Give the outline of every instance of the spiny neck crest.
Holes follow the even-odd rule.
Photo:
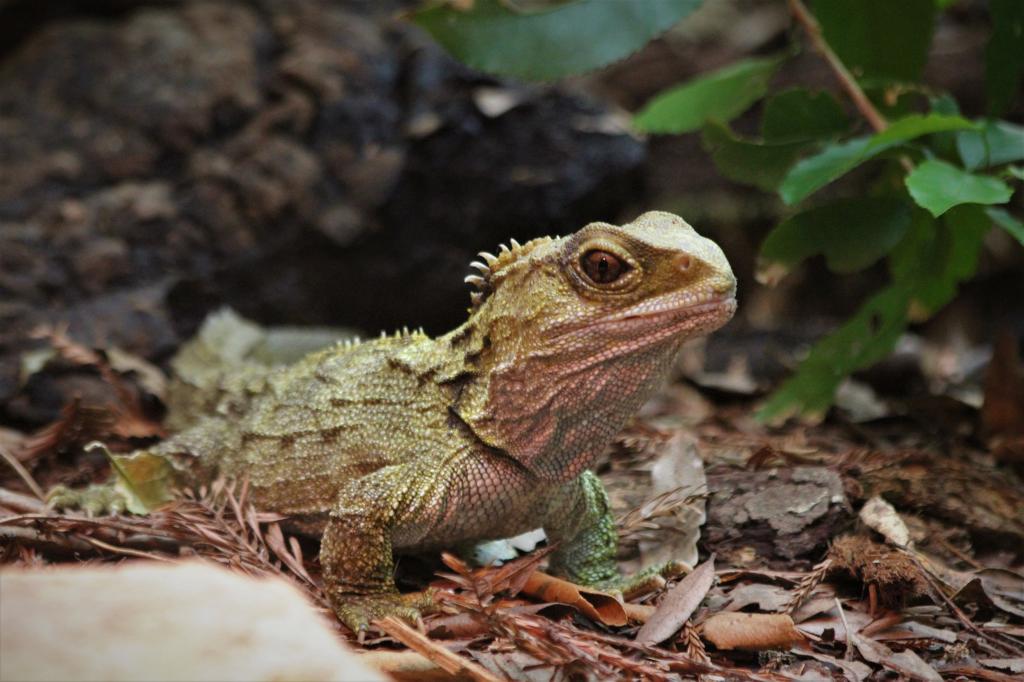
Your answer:
[[[480,260],[475,260],[469,264],[474,271],[463,280],[471,286],[471,310],[477,309],[494,289],[511,266],[525,258],[539,246],[553,241],[552,237],[540,237],[521,244],[514,239],[510,239],[511,247],[501,244],[497,255],[484,251],[479,253]]]

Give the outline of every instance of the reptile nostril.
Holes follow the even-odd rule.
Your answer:
[[[674,262],[675,267],[682,272],[689,270],[692,265],[692,257],[686,254],[680,254],[675,257]]]
[[[715,282],[712,287],[715,292],[719,294],[729,294],[734,295],[736,291],[736,284],[735,279],[731,278],[726,279],[720,279]]]

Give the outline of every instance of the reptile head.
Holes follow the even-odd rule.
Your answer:
[[[617,349],[616,355],[668,341],[676,342],[713,331],[729,320],[735,310],[735,277],[721,249],[677,216],[663,212],[648,212],[624,226],[593,222],[572,235],[558,239],[544,238],[501,251],[499,257],[481,254],[490,263],[477,265],[483,273],[466,278],[481,289],[473,294],[479,318],[489,319],[499,328],[512,319],[521,338],[516,345],[519,351],[564,348],[577,351]]]
[[[721,249],[672,213],[650,212],[623,226],[595,222],[564,238],[536,240],[494,256],[481,254],[487,262],[475,265],[482,272],[467,279],[478,286],[471,323],[481,344],[479,380],[460,404],[460,413],[488,443],[503,448],[527,466],[557,477],[579,473],[581,453],[600,448],[659,386],[683,340],[712,332],[727,322],[735,312],[735,277]]]

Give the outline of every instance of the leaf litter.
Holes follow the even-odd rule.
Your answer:
[[[703,556],[716,549],[715,508],[732,495],[722,484],[736,476],[758,476],[764,485],[795,485],[781,473],[802,467],[831,471],[841,479],[844,513],[832,518],[808,507],[809,527],[787,520],[799,537],[815,524],[824,525],[825,541],[785,556],[764,550],[782,545],[761,542],[774,520],[756,514],[725,530],[734,541],[680,580],[627,600],[545,575],[541,569],[552,547],[547,545],[502,565],[476,568],[449,554],[431,582],[442,611],[425,617],[422,632],[396,621],[381,623],[382,635],[364,642],[371,660],[398,675],[433,671],[482,680],[511,678],[537,680],[630,678],[653,679],[865,679],[886,672],[909,679],[1015,679],[1024,669],[1024,580],[1020,542],[1024,535],[1024,495],[1016,475],[992,465],[984,451],[959,442],[952,451],[917,433],[894,440],[867,421],[767,429],[749,422],[747,408],[734,405],[710,413],[696,426],[696,446],[673,415],[673,395],[692,402],[686,391],[675,391],[620,435],[602,467],[623,540],[622,565],[630,571],[641,562],[641,546],[681,537]],[[298,585],[324,612],[330,612],[316,558],[316,543],[292,534],[284,516],[259,512],[250,503],[245,481],[217,481],[144,516],[88,517],[49,510],[36,497],[21,492],[63,481],[83,482],[76,468],[84,442],[100,438],[121,452],[163,434],[158,420],[143,406],[139,396],[161,390],[162,378],[130,358],[85,348],[53,329],[44,331],[61,361],[93,369],[112,388],[113,402],[101,406],[72,399],[53,423],[29,435],[5,428],[0,447],[24,472],[0,476],[0,563],[34,567],[71,561],[180,560],[196,556],[251,575],[275,575]],[[1002,397],[1012,390],[990,378],[994,393],[984,429],[993,449],[1006,448],[1017,428]],[[837,496],[823,477],[800,479]],[[338,636],[352,637],[339,623]]]

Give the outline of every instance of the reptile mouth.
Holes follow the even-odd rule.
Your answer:
[[[707,298],[683,305],[674,306],[670,305],[660,309],[643,310],[612,318],[608,321],[627,322],[646,320],[672,318],[680,317],[684,319],[711,312],[718,312],[727,313],[730,318],[736,312],[737,304],[734,291],[726,294],[714,295]]]
[[[592,338],[596,335],[621,339],[623,351],[634,350],[680,336],[689,337],[710,333],[728,322],[738,308],[734,290],[726,293],[692,297],[686,302],[668,297],[656,302],[648,301],[634,309],[620,312],[602,319],[589,321],[585,326],[576,323],[548,330],[553,338],[563,338],[581,335]]]

